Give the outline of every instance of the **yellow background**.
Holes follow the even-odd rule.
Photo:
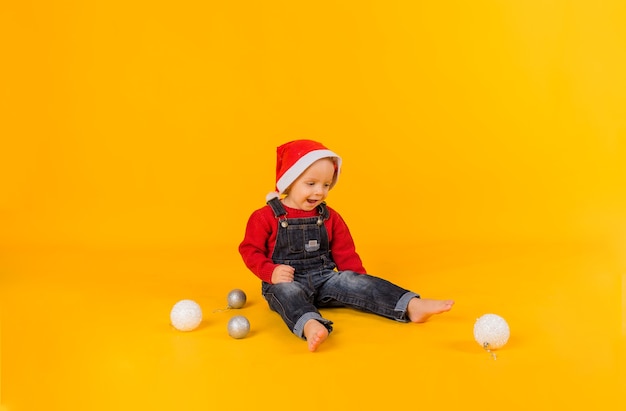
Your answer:
[[[245,392],[244,407],[282,397],[280,384],[288,384],[294,398],[313,407],[315,397],[326,405],[373,404],[367,395],[380,383],[380,404],[466,404],[489,391],[476,380],[497,380],[496,389],[504,398],[523,389],[537,395],[519,395],[521,410],[545,405],[544,398],[591,404],[623,387],[624,307],[621,303],[626,263],[626,4],[621,1],[354,1],[334,2],[102,1],[4,2],[0,8],[0,277],[2,284],[2,401],[8,409],[104,409],[175,408],[202,409]],[[256,279],[246,271],[236,252],[248,216],[274,187],[275,146],[295,138],[316,138],[344,157],[343,175],[327,201],[347,219],[367,268],[381,275],[442,298],[457,298],[455,313],[425,326],[434,330],[402,346],[408,328],[339,309],[345,329],[369,330],[330,343],[325,357],[300,357],[303,344],[291,337],[259,298]],[[232,342],[209,326],[183,337],[169,330],[167,312],[175,300],[191,296],[211,308],[219,308],[228,289],[246,286],[251,300],[250,313],[267,327],[241,343],[250,350],[234,355]],[[519,321],[508,362],[490,363],[474,348],[470,326],[477,315],[492,309]],[[387,366],[419,356],[397,383],[390,385]],[[361,400],[343,398],[340,376],[368,381],[345,386],[362,394]],[[199,392],[219,385],[214,398],[181,394],[190,385]],[[592,380],[590,395],[582,399],[567,396],[586,386]],[[130,350],[116,345],[128,331],[133,337]],[[175,369],[198,383],[174,377],[154,380],[154,375],[175,375]],[[544,364],[552,365],[553,373],[536,382]],[[230,361],[246,372],[241,385]],[[363,356],[374,357],[372,369],[363,365]],[[426,387],[431,394],[420,398],[418,387]],[[206,350],[230,353],[209,358]],[[452,399],[445,387],[462,394]],[[554,382],[561,396],[549,391]]]

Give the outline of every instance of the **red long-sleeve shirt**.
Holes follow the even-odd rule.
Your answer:
[[[271,208],[267,205],[251,214],[247,224],[244,238],[239,247],[239,251],[246,265],[257,277],[266,282],[271,283],[272,272],[277,265],[271,259],[276,241],[278,229],[277,220]],[[332,257],[339,271],[350,270],[362,274],[366,273],[360,257],[356,251],[354,242],[347,225],[340,215],[331,208],[327,206],[330,216],[324,223],[328,234],[329,244]],[[304,218],[318,216],[318,210],[307,211],[295,209],[284,206],[290,218]]]

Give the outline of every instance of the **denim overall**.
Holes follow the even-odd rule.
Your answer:
[[[375,276],[347,271],[336,271],[336,265],[331,256],[328,237],[324,222],[329,216],[329,212],[324,202],[318,208],[319,216],[307,218],[287,218],[287,212],[277,197],[268,202],[276,217],[279,231],[272,257],[273,263],[289,265],[295,269],[294,282],[274,284],[262,282],[262,293],[272,310],[276,311],[294,334],[304,339],[304,324],[311,319],[316,319],[332,332],[332,322],[322,317],[318,308],[335,307],[349,307],[372,313],[402,322],[408,322],[406,311],[409,301],[419,295]]]

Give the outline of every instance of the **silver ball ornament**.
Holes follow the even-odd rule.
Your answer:
[[[192,300],[185,299],[177,302],[171,309],[170,316],[171,323],[177,330],[184,331],[190,331],[198,327],[202,320],[202,311],[199,304]]]
[[[246,295],[244,291],[240,289],[233,289],[228,293],[227,299],[228,307],[236,309],[242,308],[246,304],[247,299]]]
[[[474,337],[477,343],[486,350],[489,351],[498,349],[502,347],[508,342],[510,335],[510,329],[508,323],[501,316],[494,314],[484,314],[475,321],[474,328]]]
[[[250,324],[247,318],[243,316],[234,316],[229,320],[227,328],[230,336],[236,339],[240,339],[246,337],[250,330]]]

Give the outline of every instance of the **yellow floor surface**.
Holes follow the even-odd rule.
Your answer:
[[[2,411],[67,410],[234,410],[258,409],[291,410],[373,410],[416,409],[527,410],[624,409],[624,336],[622,290],[625,269],[616,249],[602,244],[511,244],[505,245],[425,244],[384,249],[369,247],[360,249],[369,270],[429,297],[456,299],[455,309],[422,325],[404,324],[347,309],[328,310],[323,313],[335,322],[335,330],[317,353],[309,353],[304,342],[291,335],[278,316],[270,311],[260,295],[260,283],[244,268],[235,247],[188,250],[100,250],[85,248],[6,248],[0,253],[2,289]],[[509,323],[512,336],[495,360],[472,339],[475,318],[490,312],[503,316]],[[190,332],[178,332],[169,323],[169,312],[174,303],[187,297],[201,304],[205,316],[200,328]],[[239,341],[228,336],[227,320],[234,315],[245,315],[251,322],[251,333]],[[225,310],[227,292],[236,287],[246,291],[249,302],[240,310]]]

